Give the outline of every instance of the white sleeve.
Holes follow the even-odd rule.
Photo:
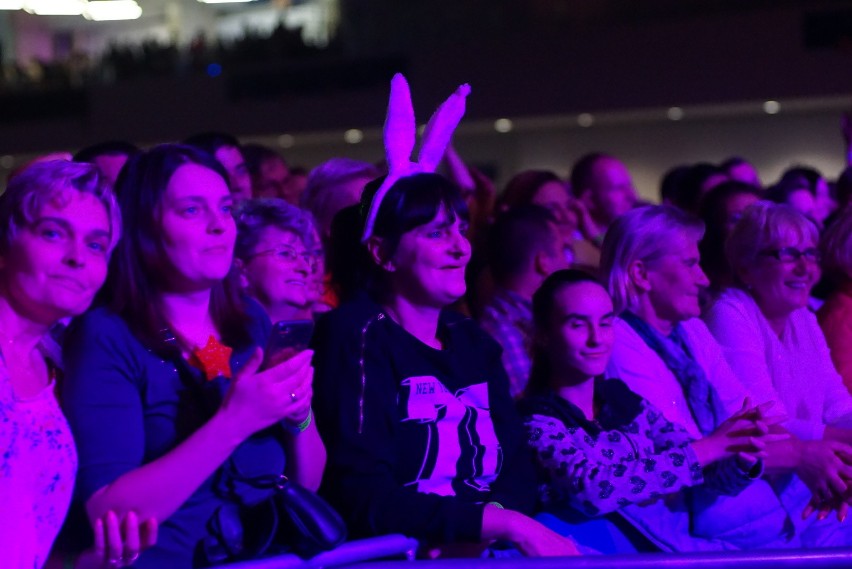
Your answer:
[[[755,405],[774,400],[773,414],[782,414],[790,417],[783,425],[795,435],[804,440],[813,440],[822,438],[825,426],[818,422],[796,419],[786,408],[773,382],[766,356],[766,346],[758,323],[746,313],[745,307],[740,303],[723,298],[714,304],[705,317],[708,328],[721,346],[726,359],[736,377],[740,380],[748,391]]]
[[[695,357],[703,367],[708,380],[716,391],[726,412],[724,419],[732,415],[741,409],[744,398],[750,395],[749,391],[743,384],[731,368],[720,345],[702,320],[695,318],[683,323],[688,334],[691,348],[696,351]]]

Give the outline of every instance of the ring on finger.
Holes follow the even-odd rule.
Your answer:
[[[135,552],[130,555],[121,557],[120,561],[124,563],[131,564],[133,563],[139,558],[140,554],[139,552]]]
[[[121,558],[116,559],[111,557],[108,561],[109,566],[113,567],[117,567],[119,566],[121,562]]]
[[[298,399],[297,395],[295,392],[291,392],[290,395],[291,401],[294,402]]]

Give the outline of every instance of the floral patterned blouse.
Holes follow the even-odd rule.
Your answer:
[[[77,464],[77,457],[71,432],[56,400],[54,380],[34,397],[20,398],[14,394],[5,360],[0,353],[0,556],[4,569],[40,568],[45,562],[66,515],[72,495]],[[44,339],[39,348],[46,359],[57,363],[58,346],[50,339]]]
[[[691,444],[693,440],[682,427],[667,420],[660,411],[628,389],[622,381],[595,379],[595,398],[601,410],[595,422],[587,420],[579,409],[553,392],[521,401],[520,407],[528,431],[529,441],[545,479],[540,496],[544,504],[566,501],[588,516],[596,516],[615,511],[627,505],[653,500],[684,488],[704,484],[719,494],[736,495],[762,473],[762,463],[750,473],[743,472],[732,458],[704,467],[700,465]]]

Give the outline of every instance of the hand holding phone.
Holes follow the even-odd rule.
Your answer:
[[[282,321],[274,324],[264,354],[264,361],[260,369],[267,369],[286,361],[297,354],[308,348],[314,327],[313,321],[307,320],[299,320],[297,321]]]

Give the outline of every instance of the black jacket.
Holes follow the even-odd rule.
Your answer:
[[[431,543],[480,542],[484,503],[496,502],[509,509],[530,512],[535,502],[534,470],[521,423],[512,403],[499,345],[470,319],[445,310],[441,315],[438,332],[446,348],[437,351],[420,342],[392,320],[373,301],[363,298],[345,304],[319,320],[313,342],[315,353],[314,403],[318,427],[330,454],[322,492],[342,513],[355,537],[399,532]]]

